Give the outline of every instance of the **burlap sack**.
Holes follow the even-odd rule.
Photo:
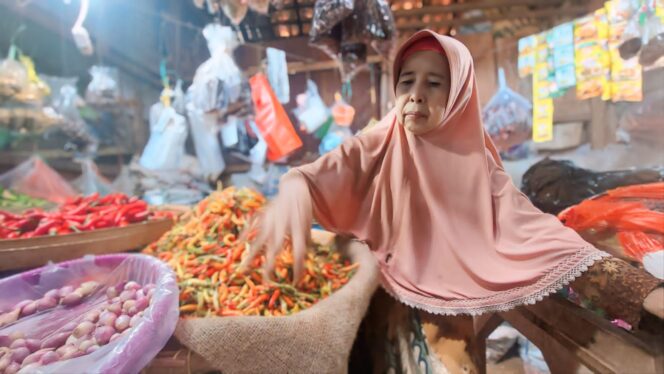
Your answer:
[[[213,366],[225,374],[242,373],[346,373],[349,355],[359,326],[378,283],[378,270],[375,259],[366,245],[353,241],[344,246],[353,262],[360,262],[360,268],[346,285],[326,299],[311,308],[291,316],[281,317],[218,317],[180,320],[174,333],[181,343],[203,357]]]

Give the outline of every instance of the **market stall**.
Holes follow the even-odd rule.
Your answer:
[[[81,372],[126,373],[382,372],[489,372],[566,373],[576,371],[658,373],[664,366],[663,307],[662,289],[638,289],[664,280],[664,164],[659,149],[664,143],[662,88],[664,81],[664,4],[660,1],[632,0],[591,1],[435,0],[319,0],[67,1],[41,2],[0,0],[0,203],[0,374]],[[488,159],[483,165],[508,188],[520,187],[513,200],[526,201],[575,232],[590,246],[624,262],[641,283],[604,287],[617,279],[612,268],[580,286],[570,282],[593,264],[585,263],[556,290],[540,291],[540,298],[498,309],[482,305],[483,315],[449,317],[439,313],[421,303],[393,301],[395,282],[432,296],[437,291],[391,278],[393,249],[383,252],[357,231],[393,235],[414,212],[400,200],[386,203],[396,185],[420,196],[430,196],[417,167],[400,172],[398,158],[418,157],[414,148],[395,148],[390,139],[427,148],[409,136],[374,140],[387,126],[378,120],[400,109],[393,68],[399,45],[424,28],[463,42],[472,58],[474,111]],[[315,218],[304,234],[269,238],[296,218],[267,213],[278,202],[280,186],[313,198],[287,202]],[[325,200],[326,189],[353,174],[377,172],[375,179],[336,187],[348,195],[372,192],[369,201],[343,196]],[[342,223],[369,212],[406,217],[366,226]],[[397,271],[425,278],[426,262],[421,258]],[[351,143],[381,161],[361,157],[357,164],[336,161],[355,156]],[[483,291],[501,288],[485,273],[474,277]],[[475,153],[451,144],[444,147],[454,159]],[[474,221],[498,220],[495,200],[490,201],[491,212]],[[647,302],[630,300],[629,288],[649,296]],[[313,169],[321,169],[328,186],[316,185]],[[415,256],[430,256],[410,237]],[[412,206],[434,206],[437,202],[414,198]],[[479,181],[471,189],[482,192],[480,172],[467,169]],[[307,182],[306,191],[291,179],[297,173]],[[426,222],[412,231],[435,232]],[[620,302],[606,308],[606,293]],[[439,169],[464,169],[441,161]],[[493,236],[503,235],[495,221]],[[476,206],[485,204],[478,191]],[[458,211],[469,210],[452,201]]]

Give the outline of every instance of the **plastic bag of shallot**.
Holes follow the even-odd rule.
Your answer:
[[[50,265],[0,280],[0,372],[12,374],[17,373],[138,373],[162,349],[174,331],[178,316],[178,290],[174,274],[166,264],[146,255],[117,254],[93,257],[89,256],[76,260]]]

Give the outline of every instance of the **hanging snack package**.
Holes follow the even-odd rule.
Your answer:
[[[250,79],[251,90],[255,111],[255,121],[260,132],[268,147],[267,158],[271,161],[276,161],[288,155],[302,146],[302,142],[295,130],[288,116],[283,107],[279,102],[269,83],[266,76],[262,74],[258,74]]]
[[[504,71],[501,67],[499,70],[499,86],[498,90],[485,106],[482,112],[483,122],[492,140],[498,149],[503,152],[507,151],[513,147],[526,141],[530,138],[532,130],[532,106],[529,101],[509,88],[506,83]]]
[[[537,43],[537,38],[533,35],[519,39],[518,44],[518,69],[519,77],[522,78],[526,77],[532,74],[535,66],[535,54]]]
[[[332,31],[333,27],[339,23],[351,14],[354,8],[355,2],[354,0],[319,0],[315,2],[314,11],[310,33],[310,40],[312,43],[317,41]]]
[[[83,195],[99,194],[101,196],[105,196],[115,192],[114,188],[111,182],[101,175],[97,166],[91,158],[86,158],[78,161],[81,163],[82,173],[81,177],[72,183]]]
[[[5,188],[8,188],[35,198],[39,198],[57,203],[64,203],[68,198],[76,196],[76,192],[56,171],[51,168],[39,157],[34,156],[0,176],[0,185]]]
[[[330,117],[330,111],[323,101],[318,92],[317,86],[314,81],[308,79],[306,92],[297,96],[298,107],[294,111],[295,114],[300,123],[302,129],[308,133],[313,133],[325,123]]]
[[[290,100],[290,90],[286,54],[284,51],[268,47],[266,51],[267,59],[267,73],[268,79],[277,97],[282,104],[287,104]]]
[[[187,136],[187,127],[185,118],[177,113],[173,107],[168,107],[161,110],[155,110],[154,114],[159,116],[155,122],[152,117],[153,112],[151,110],[150,127],[150,137],[144,149],[139,162],[144,168],[152,170],[178,170],[183,162],[185,153],[185,143]]]
[[[87,88],[85,96],[86,101],[90,103],[103,105],[104,104],[115,103],[120,99],[119,76],[117,69],[112,67],[95,65],[90,68],[90,74],[92,78]]]

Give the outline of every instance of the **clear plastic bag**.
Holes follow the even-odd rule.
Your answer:
[[[267,61],[267,73],[268,79],[278,99],[283,104],[290,102],[290,91],[288,71],[287,67],[286,54],[284,51],[269,47],[266,49]]]
[[[207,112],[226,109],[228,104],[238,101],[242,95],[243,85],[242,74],[232,58],[231,53],[238,44],[237,37],[231,28],[215,24],[210,24],[203,29],[203,34],[206,39],[211,57],[198,67],[192,83],[188,90],[188,101],[200,110]]]
[[[224,170],[226,165],[223,156],[218,134],[217,118],[215,113],[206,113],[195,107],[191,103],[187,105],[187,110],[195,151],[204,175],[209,178],[216,179]]]
[[[153,170],[177,170],[180,166],[184,157],[185,151],[185,143],[187,136],[187,127],[185,118],[177,113],[173,107],[162,108],[153,106],[151,109],[150,128],[150,137],[144,149],[139,162],[143,167]],[[153,114],[160,117],[155,121],[152,116]]]
[[[532,131],[532,106],[529,101],[509,88],[506,83],[503,68],[499,69],[499,85],[498,90],[485,106],[482,114],[484,125],[497,148],[501,151],[507,151],[516,145],[523,143],[529,139]]]
[[[22,91],[28,85],[28,78],[26,69],[21,63],[13,59],[5,59],[0,61],[0,98],[10,98]]]
[[[90,195],[96,193],[102,196],[105,196],[115,191],[110,181],[103,176],[99,171],[97,166],[91,158],[85,158],[77,161],[81,163],[82,175],[72,184],[84,195]]]
[[[69,183],[62,178],[56,171],[51,168],[39,157],[34,156],[4,174],[0,175],[0,185],[13,190],[33,197],[48,200],[57,203],[62,203],[71,197],[76,196],[76,192]]]
[[[654,145],[660,147],[664,146],[664,126],[662,126],[662,118],[664,118],[664,107],[661,102],[664,102],[664,87],[660,86],[659,90],[647,94],[641,103],[631,104],[625,111],[620,118],[618,124],[618,130],[620,137],[629,142],[636,142]]]
[[[307,90],[302,94],[298,95],[297,100],[298,106],[294,111],[294,112],[302,127],[307,133],[313,133],[325,123],[330,117],[330,110],[325,104],[320,96],[316,85],[314,81],[308,79],[307,84]]]
[[[132,176],[129,166],[123,165],[121,168],[120,172],[112,184],[112,189],[119,192],[129,196],[133,196],[137,195],[136,190],[136,185],[135,180]]]
[[[92,78],[87,88],[85,96],[87,102],[98,104],[105,104],[117,102],[120,98],[119,78],[119,74],[117,69],[113,67],[96,65],[90,68],[90,74]]]
[[[37,300],[65,286],[79,287],[84,282],[95,281],[97,286],[88,289],[89,293],[79,304],[70,306],[59,305],[22,318],[0,329],[0,335],[7,336],[16,332],[23,332],[28,339],[42,340],[55,337],[60,333],[67,335],[91,313],[105,303],[108,289],[132,281],[141,286],[154,285],[148,306],[134,324],[115,340],[99,347],[96,351],[74,358],[24,370],[33,373],[139,373],[163,347],[171,336],[178,320],[178,290],[175,274],[165,263],[149,256],[134,254],[117,254],[93,257],[89,256],[76,260],[50,265],[0,280],[0,311],[10,311],[23,300]]]
[[[337,93],[336,101],[332,109],[332,114],[334,122],[321,140],[319,147],[319,153],[322,155],[333,150],[340,145],[347,139],[353,136],[353,134],[350,128],[354,118],[355,112],[354,108],[343,101]]]

